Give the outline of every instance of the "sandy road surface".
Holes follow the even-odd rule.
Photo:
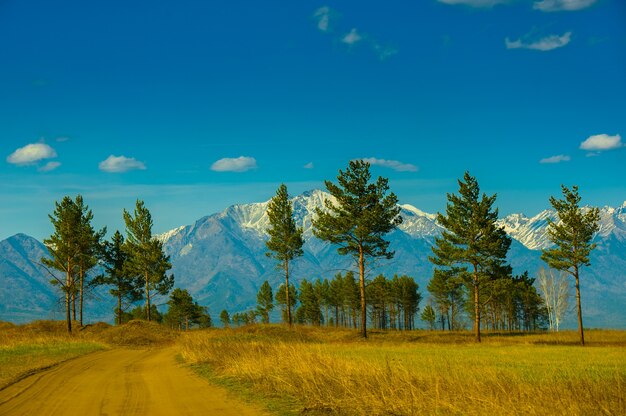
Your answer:
[[[67,362],[48,370],[29,377],[0,392],[0,415],[26,415],[31,416],[64,415],[168,415],[263,415],[259,410],[229,398],[224,390],[213,386],[176,362],[173,348],[146,350],[118,349],[93,353]]]

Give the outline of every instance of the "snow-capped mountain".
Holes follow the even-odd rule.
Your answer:
[[[191,288],[192,293],[215,314],[225,308],[231,311],[238,311],[254,305],[256,293],[262,282],[267,279],[275,289],[282,281],[282,273],[275,268],[275,262],[265,255],[265,231],[269,224],[266,212],[268,202],[231,206],[222,212],[202,218],[192,225],[179,228],[161,236],[166,251],[171,257],[178,286]],[[589,286],[585,296],[590,298],[585,307],[589,314],[590,322],[609,326],[614,322],[626,328],[626,313],[617,308],[606,310],[606,305],[620,305],[626,302],[626,285],[623,269],[618,267],[626,256],[624,215],[626,205],[618,209],[606,207],[601,209],[601,229],[596,238],[598,245],[592,256],[592,267],[584,272],[590,275],[583,285]],[[434,239],[442,230],[434,214],[426,213],[408,204],[400,205],[403,222],[396,231],[390,234],[391,248],[397,252],[391,261],[380,260],[371,265],[371,276],[378,274],[404,273],[414,276],[424,292],[432,273],[432,266],[428,260]],[[337,255],[335,248],[315,238],[312,233],[311,219],[317,207],[324,208],[324,201],[331,195],[316,189],[292,198],[295,217],[299,226],[304,227],[305,255],[292,263],[292,277],[296,282],[303,279],[330,278],[338,272],[355,268],[351,259]],[[513,240],[509,258],[517,274],[527,270],[533,275],[542,265],[540,249],[548,247],[546,218],[555,216],[554,211],[545,211],[531,218],[516,213],[499,221]]]
[[[208,306],[214,317],[224,308],[232,314],[255,306],[257,290],[266,279],[275,289],[284,279],[274,260],[266,256],[267,202],[235,205],[221,212],[201,218],[193,224],[179,227],[158,236],[171,259],[176,287],[187,288],[200,304]],[[591,257],[591,267],[582,270],[581,285],[586,326],[626,328],[626,212],[626,203],[617,208],[605,207],[601,209],[601,228],[594,241],[598,244]],[[44,272],[35,265],[46,250],[40,243],[26,236],[16,236],[0,243],[0,320],[16,320],[18,315],[25,319],[24,311],[33,311],[28,317],[48,317],[45,312],[58,296],[50,286]],[[388,236],[396,256],[391,260],[378,260],[369,265],[369,278],[381,274],[408,274],[416,279],[427,298],[426,288],[434,267],[428,260],[434,239],[442,230],[434,214],[426,213],[410,205],[400,205],[403,223]],[[297,283],[303,279],[332,278],[336,273],[355,269],[353,259],[337,254],[336,248],[313,237],[311,221],[317,207],[324,208],[324,200],[331,196],[323,191],[314,190],[293,197],[294,215],[299,226],[303,227],[305,240],[304,255],[291,263],[291,277]],[[533,276],[544,264],[540,259],[541,249],[549,246],[546,233],[548,218],[554,218],[555,213],[548,210],[530,218],[518,213],[499,220],[513,240],[508,257],[516,273],[527,271]],[[36,299],[30,294],[40,291],[47,299]],[[31,291],[30,281],[40,282]],[[575,316],[571,313],[573,327]]]
[[[557,217],[555,210],[545,210],[530,219],[522,214],[512,214],[499,221],[509,235],[531,250],[538,250],[548,248],[551,244],[547,236],[548,219],[555,221]],[[620,208],[614,208],[606,206],[600,209],[600,226],[597,237],[606,238],[612,235],[621,240],[626,239],[626,200]]]

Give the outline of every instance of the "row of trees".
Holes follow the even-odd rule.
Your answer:
[[[76,299],[79,304],[79,324],[83,326],[83,308],[86,288],[100,285],[111,286],[110,292],[117,300],[115,311],[116,323],[123,323],[124,312],[129,306],[141,299],[145,300],[145,318],[150,321],[154,309],[150,303],[155,294],[165,295],[173,288],[174,276],[166,272],[172,267],[168,256],[164,255],[162,243],[151,235],[153,222],[149,211],[141,200],[137,200],[135,209],[132,214],[124,209],[123,216],[126,227],[126,238],[117,230],[110,241],[105,241],[106,228],[96,231],[92,225],[93,213],[84,202],[82,196],[78,195],[75,199],[67,196],[55,204],[55,211],[49,216],[54,228],[54,233],[44,241],[50,256],[40,259],[52,277],[51,283],[59,287],[64,295],[67,326],[68,333],[72,331],[72,320],[76,320]],[[89,281],[89,272],[97,265],[101,265],[105,272]]]
[[[534,285],[534,280],[526,272],[519,276],[507,275],[483,282],[480,298],[480,304],[483,309],[482,323],[492,330],[529,331],[543,328],[548,319],[544,301]],[[422,319],[434,327],[436,321],[441,329],[456,330],[463,329],[465,325],[463,317],[467,315],[475,322],[475,305],[472,287],[468,285],[460,278],[449,273],[444,273],[439,270],[435,272],[428,286],[428,290],[431,295],[431,311],[422,315]]]
[[[533,329],[541,318],[540,300],[528,275],[513,277],[511,267],[505,260],[512,241],[497,224],[498,210],[494,206],[496,195],[481,194],[477,180],[466,172],[459,184],[459,194],[447,194],[446,214],[438,213],[437,220],[445,229],[436,239],[429,259],[436,267],[429,286],[442,322],[452,328],[460,311],[471,303],[469,314],[473,319],[476,340],[480,342],[482,322],[494,329]],[[342,305],[322,294],[326,285],[333,294],[346,292],[330,289],[331,282],[302,282],[299,297],[302,306],[295,312],[299,321],[322,323],[322,308],[335,307],[334,324],[339,325],[339,307],[351,314],[353,327],[359,327],[363,337],[367,336],[368,305],[374,326],[411,328],[416,310],[394,298],[394,284],[383,277],[375,279],[367,290],[366,279],[368,261],[377,258],[391,259],[394,254],[384,236],[402,223],[396,195],[389,191],[388,180],[381,177],[372,183],[368,163],[355,159],[337,176],[338,184],[324,181],[332,199],[326,200],[324,209],[317,208],[312,222],[314,236],[337,246],[338,254],[352,256],[358,269],[358,306],[342,298]],[[152,218],[144,203],[138,200],[133,214],[123,211],[126,228],[126,239],[117,231],[110,242],[103,241],[106,229],[96,231],[91,224],[93,216],[80,195],[74,200],[65,196],[50,217],[55,231],[45,242],[51,256],[41,260],[53,277],[52,282],[60,287],[65,295],[66,316],[69,333],[78,298],[80,325],[88,272],[100,261],[106,273],[93,280],[93,284],[112,285],[111,294],[117,298],[116,319],[120,324],[124,306],[144,298],[146,319],[151,320],[153,295],[166,295],[173,287],[174,277],[166,272],[172,267],[160,241],[152,237]],[[577,186],[571,189],[562,186],[564,199],[549,198],[557,212],[558,222],[548,219],[548,234],[554,246],[543,251],[542,257],[550,267],[571,274],[575,282],[580,338],[584,342],[579,283],[580,267],[589,265],[589,253],[596,246],[590,242],[598,229],[599,209],[581,210]],[[289,281],[289,263],[303,254],[302,228],[296,226],[286,186],[282,184],[268,205],[268,255],[276,259],[286,278],[276,302],[283,305],[288,325],[293,323],[292,310],[296,301],[296,290]],[[269,321],[268,302],[253,314],[259,313],[263,321]],[[435,311],[432,307],[425,316],[430,319]],[[406,293],[418,293],[416,285]],[[344,311],[341,322],[348,321]],[[190,317],[184,318],[187,327]]]
[[[292,309],[297,306],[293,320],[297,323],[317,326],[324,325],[359,329],[361,314],[359,285],[353,272],[349,271],[344,274],[337,273],[332,280],[320,279],[310,282],[304,278],[297,289],[291,282],[290,296]],[[413,278],[405,275],[401,276],[394,275],[391,280],[380,274],[365,287],[368,298],[368,311],[373,328],[405,330],[415,329],[415,317],[419,309],[419,304],[422,298],[418,285]],[[233,314],[232,321],[235,325],[254,323],[258,318],[264,323],[270,323],[269,313],[277,306],[280,308],[283,322],[289,322],[286,300],[286,292],[282,283],[278,288],[275,299],[270,284],[266,280],[258,291],[256,310]],[[219,317],[224,325],[230,324],[230,316],[225,309]]]
[[[534,329],[547,317],[551,324],[554,311],[550,306],[550,300],[542,300],[534,286],[534,280],[526,274],[513,277],[511,268],[506,259],[512,240],[498,223],[498,210],[495,206],[496,194],[489,196],[480,192],[478,181],[467,172],[459,183],[459,194],[448,194],[445,214],[439,213],[436,220],[445,230],[436,239],[429,259],[436,267],[429,287],[436,306],[424,311],[424,317],[429,323],[436,319],[436,308],[443,326],[447,323],[450,329],[456,326],[461,312],[465,311],[472,317],[476,341],[481,341],[481,323],[495,329]],[[349,162],[348,168],[337,175],[338,185],[325,180],[326,188],[333,198],[325,201],[325,209],[317,208],[312,222],[314,236],[337,246],[339,255],[349,255],[354,259],[359,271],[360,330],[363,337],[367,336],[367,313],[366,268],[367,260],[380,257],[390,259],[395,255],[384,236],[402,223],[396,195],[390,192],[387,179],[380,177],[372,184],[368,163],[357,160]],[[575,280],[579,330],[582,345],[584,340],[579,283],[579,268],[589,265],[589,255],[595,246],[591,241],[598,228],[599,212],[597,208],[581,210],[578,188],[562,186],[563,200],[551,197],[550,202],[557,213],[558,221],[548,220],[548,235],[554,247],[542,251],[542,258],[551,268],[571,274]],[[285,272],[284,289],[287,321],[292,324],[289,275],[289,262],[302,254],[302,229],[296,226],[286,186],[282,184],[267,209],[270,222],[267,245],[268,255],[276,258]],[[371,315],[377,325],[387,325],[386,310],[380,308]]]

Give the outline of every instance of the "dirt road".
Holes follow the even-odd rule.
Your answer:
[[[169,416],[182,415],[262,415],[259,410],[231,399],[223,389],[213,386],[176,362],[174,349],[168,348],[147,350],[117,349],[93,353],[67,362],[48,370],[29,377],[0,392],[0,415],[26,415],[31,416],[64,415],[165,415]]]

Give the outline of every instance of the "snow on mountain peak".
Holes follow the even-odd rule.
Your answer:
[[[504,228],[508,235],[515,239],[531,250],[538,250],[547,248],[552,245],[547,236],[548,219],[557,220],[557,213],[551,209],[543,211],[531,218],[521,214],[512,214],[499,220],[498,224]],[[269,201],[258,203],[234,205],[221,212],[204,218],[198,221],[203,223],[212,219],[220,222],[229,228],[264,235],[270,221],[266,214]],[[436,221],[436,214],[427,213],[409,204],[400,204],[403,221],[398,228],[413,238],[422,238],[431,239],[441,233],[442,228]],[[314,189],[290,198],[293,204],[294,215],[297,225],[303,228],[305,236],[312,236],[312,221],[316,208],[325,209],[324,200],[330,200],[336,202],[330,193],[318,189]],[[600,229],[598,234],[603,237],[613,234],[626,238],[626,202],[619,208],[605,207],[600,210]],[[166,242],[187,229],[191,232],[195,226],[181,227],[156,236],[159,240]]]

